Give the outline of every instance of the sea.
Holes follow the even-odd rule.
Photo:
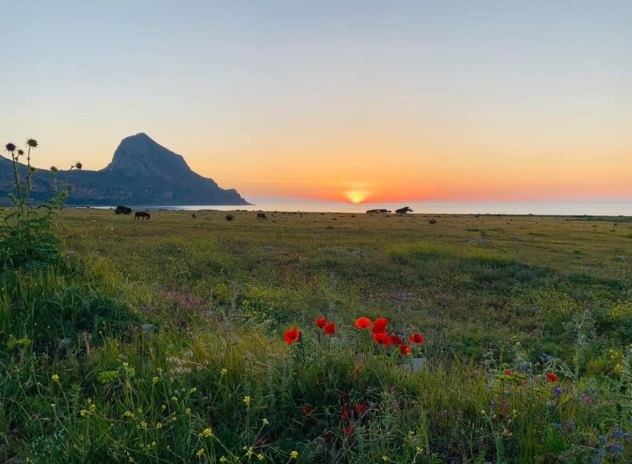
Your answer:
[[[632,201],[625,202],[475,202],[433,202],[367,203],[355,204],[351,203],[299,202],[273,203],[260,203],[248,205],[207,205],[131,206],[136,210],[142,209],[149,210],[173,210],[200,211],[204,210],[231,211],[239,210],[243,211],[316,212],[349,213],[363,213],[371,209],[385,209],[393,212],[397,209],[407,206],[411,208],[415,214],[443,214],[466,215],[486,214],[491,215],[531,215],[570,216],[632,216]],[[111,207],[98,207],[106,209]]]

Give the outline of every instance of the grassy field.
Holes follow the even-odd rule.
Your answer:
[[[588,217],[386,215],[266,212],[268,221],[257,221],[254,212],[182,211],[152,211],[149,222],[103,210],[64,210],[52,229],[63,242],[63,263],[44,271],[4,270],[0,309],[0,339],[6,346],[1,358],[0,462],[323,462],[476,463],[631,462],[632,403],[629,343],[632,337],[632,218]],[[401,338],[406,349],[375,342],[372,330],[353,327],[359,317],[388,319],[387,333]],[[320,316],[335,324],[335,333],[327,334],[314,323]],[[292,327],[301,331],[299,340],[288,345],[282,336]],[[409,335],[422,333],[424,344],[409,342]]]

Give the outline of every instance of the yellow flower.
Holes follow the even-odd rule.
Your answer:
[[[175,396],[174,396],[170,399],[174,402],[178,402],[178,398]]]
[[[253,454],[254,454],[253,449],[252,447],[247,447],[247,451],[246,451],[245,455],[250,458]]]
[[[196,453],[196,455],[199,459],[200,458],[204,455],[205,451],[204,448],[199,449]]]
[[[185,408],[185,414],[189,415],[190,413],[191,415],[191,409],[189,408]]]
[[[299,454],[296,450],[294,450],[290,452],[290,459],[297,459]]]
[[[51,380],[54,382],[59,382],[59,376],[57,374],[53,374],[51,377]]]
[[[83,408],[80,412],[81,417],[85,417],[88,413],[88,411],[84,409]]]
[[[259,461],[263,461],[264,459],[264,455],[260,453],[258,454],[256,455],[258,456],[256,456]]]
[[[382,458],[382,460],[386,462],[390,460],[389,459],[387,455],[383,455]]]
[[[155,376],[152,379],[152,383],[155,384],[159,381],[159,377]]]
[[[245,397],[244,395],[243,401],[246,406],[249,406],[251,402],[251,397],[247,395]]]
[[[95,404],[91,404],[89,407],[89,412],[94,413],[96,412],[96,406]]]
[[[147,430],[147,426],[148,427],[146,422],[145,421],[141,421],[139,425],[138,424],[138,428],[143,430]]]
[[[227,369],[223,368],[222,368],[220,372],[221,376],[223,376],[227,374]]]
[[[56,404],[55,403],[51,403],[50,405],[52,409],[53,407],[53,410],[56,406]]]
[[[422,454],[423,452],[423,448],[419,447],[416,447],[416,451],[418,454]]]
[[[213,432],[211,427],[204,429],[201,434],[202,437],[211,437],[213,436]]]
[[[124,416],[132,419],[135,418],[135,415],[129,410],[124,413]]]
[[[263,418],[263,424],[264,426],[269,425],[269,420],[267,418]]]
[[[198,388],[194,387],[190,389],[190,393],[193,393],[197,391],[197,389]]]
[[[227,462],[227,458],[225,456],[221,456],[219,460],[220,464],[221,463]]]
[[[157,422],[156,425],[156,429],[161,429],[163,426],[164,425],[160,422]]]

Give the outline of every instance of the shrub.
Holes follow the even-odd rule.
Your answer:
[[[227,220],[225,221],[230,221],[234,220],[235,216],[232,214],[226,214],[225,219]]]

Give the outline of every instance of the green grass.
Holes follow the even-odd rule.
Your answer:
[[[628,462],[632,457],[629,390],[632,386],[629,346],[632,335],[631,287],[632,283],[631,222],[628,218],[471,216],[426,216],[396,216],[266,212],[267,222],[257,221],[255,213],[234,210],[231,222],[219,211],[182,212],[156,211],[148,222],[102,210],[65,210],[53,228],[64,244],[64,264],[48,271],[4,271],[0,306],[0,461],[27,462],[249,462],[551,463],[556,462]],[[397,347],[376,344],[369,333],[352,327],[359,316],[388,318],[390,333],[424,333],[425,344],[412,346],[412,356],[403,356]],[[320,315],[336,323],[336,335],[326,337],[313,323]],[[301,329],[301,340],[291,345],[283,344],[282,333],[292,326]],[[551,383],[546,374],[555,373],[560,381]]]

